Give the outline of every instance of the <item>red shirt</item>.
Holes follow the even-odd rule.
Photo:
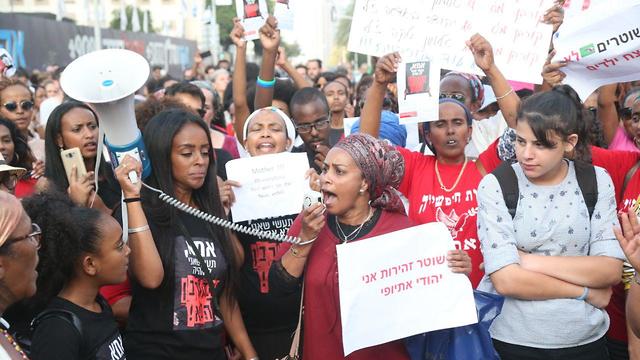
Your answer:
[[[438,221],[443,223],[447,226],[458,249],[462,249],[468,252],[472,261],[472,271],[470,275],[470,279],[474,288],[478,285],[484,274],[479,267],[483,260],[477,233],[477,188],[482,177],[474,162],[469,161],[466,165],[458,183],[452,191],[448,192],[442,189],[438,181],[435,169],[436,157],[415,152],[402,148],[397,148],[401,153],[405,161],[405,173],[399,189],[408,199],[410,204],[409,217],[414,221],[420,224]],[[449,188],[454,185],[462,170],[463,164],[449,165],[438,163],[438,169],[444,186]],[[486,158],[497,157],[497,152],[493,144],[480,156]],[[486,170],[491,172],[492,168]]]
[[[409,357],[401,340],[370,347],[356,351],[345,357],[343,351],[340,310],[336,245],[341,242],[333,234],[326,224],[319,234],[308,256],[304,278],[305,285],[304,289],[303,350],[303,360],[336,360],[340,359],[359,360],[408,360]],[[366,239],[410,227],[412,223],[405,215],[383,211],[374,228],[366,236],[355,241],[362,241]],[[301,216],[298,216],[289,230],[289,235],[298,236],[301,230]],[[290,249],[290,244],[283,244],[279,249],[277,260]]]
[[[36,184],[38,180],[31,177],[27,179],[20,179],[17,183],[15,189],[15,196],[18,198],[23,198],[31,196],[35,191]]]
[[[593,165],[599,166],[608,171],[612,179],[615,189],[618,211],[627,211],[636,201],[640,192],[640,170],[636,172],[629,182],[623,194],[622,191],[624,180],[628,172],[636,162],[640,160],[640,154],[635,152],[608,150],[596,147],[592,147],[592,159]],[[626,342],[628,341],[626,324],[626,315],[625,310],[626,294],[624,288],[624,284],[621,283],[613,287],[613,292],[611,300],[606,309],[610,317],[610,326],[607,336],[616,340]]]

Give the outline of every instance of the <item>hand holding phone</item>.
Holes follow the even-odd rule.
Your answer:
[[[80,151],[78,147],[69,149],[61,151],[61,159],[66,172],[67,180],[71,183],[72,170],[75,166],[76,175],[75,173],[77,179],[83,178],[87,173],[85,165],[84,160]]]

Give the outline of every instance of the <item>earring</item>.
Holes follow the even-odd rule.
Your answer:
[[[364,189],[360,189],[359,192],[360,194],[364,194],[365,190]]]

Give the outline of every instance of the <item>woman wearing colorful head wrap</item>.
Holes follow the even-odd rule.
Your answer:
[[[479,160],[475,164],[465,155],[465,148],[470,141],[473,132],[471,111],[458,99],[441,96],[438,120],[424,123],[425,136],[436,156],[424,154],[397,147],[405,162],[405,168],[399,189],[409,200],[409,217],[417,223],[442,222],[447,226],[457,247],[469,253],[473,265],[470,275],[472,285],[476,287],[484,275],[480,267],[483,259],[477,234],[477,203],[476,194],[478,185],[483,175],[479,168],[489,171],[499,163],[496,142],[480,155]],[[382,57],[376,66],[374,83],[369,91],[361,119],[361,131],[374,136],[379,135],[380,113],[387,83],[395,74],[400,58],[399,54],[395,53]],[[505,79],[497,77],[493,83],[499,93],[504,90],[499,87],[508,85]]]
[[[300,279],[304,271],[304,330],[303,359],[308,360],[331,360],[344,358],[339,304],[336,245],[348,242],[359,241],[410,227],[413,223],[405,216],[403,204],[397,189],[402,180],[405,165],[401,154],[385,142],[366,134],[354,134],[340,141],[329,152],[325,160],[320,182],[324,203],[313,205],[302,212],[291,227],[289,235],[298,236],[304,241],[316,240],[306,245],[282,245],[280,251],[280,261],[276,261],[272,266],[270,277],[272,289],[285,292],[299,289]],[[409,359],[401,340],[359,350],[349,355],[349,359]],[[455,251],[449,264],[454,272],[465,272],[470,266],[469,259]]]
[[[37,275],[36,268],[38,261],[37,249],[39,248],[40,234],[38,226],[32,223],[19,201],[12,195],[6,192],[0,191],[0,317],[10,305],[24,299],[33,296],[36,290],[36,281]],[[5,320],[0,318],[0,359],[26,359],[25,355],[7,331],[9,327]]]

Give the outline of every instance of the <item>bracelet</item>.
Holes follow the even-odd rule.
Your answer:
[[[129,228],[128,230],[128,234],[132,234],[146,231],[150,229],[148,224],[143,226],[134,228]]]
[[[305,258],[308,256],[304,256],[300,255],[299,250],[295,249],[293,245],[289,248],[289,250],[293,257],[298,258]]]
[[[133,198],[127,198],[123,199],[123,202],[126,203],[141,202],[141,198],[140,197],[137,197]]]
[[[584,289],[582,295],[574,299],[583,301],[587,299],[589,293],[589,289],[588,287],[584,287]]]
[[[263,88],[273,88],[276,82],[275,78],[269,81],[268,81],[261,79],[258,75],[257,81],[257,85]]]
[[[513,88],[511,88],[508,92],[501,96],[497,97],[496,96],[496,101],[499,100],[500,100],[506,97],[514,92]]]
[[[299,240],[301,241],[295,244],[296,245],[301,246],[313,243],[316,239],[317,241],[317,236],[307,241],[304,241],[303,243],[302,239]]]
[[[255,356],[257,357],[253,357],[247,360],[259,360],[259,357]]]

